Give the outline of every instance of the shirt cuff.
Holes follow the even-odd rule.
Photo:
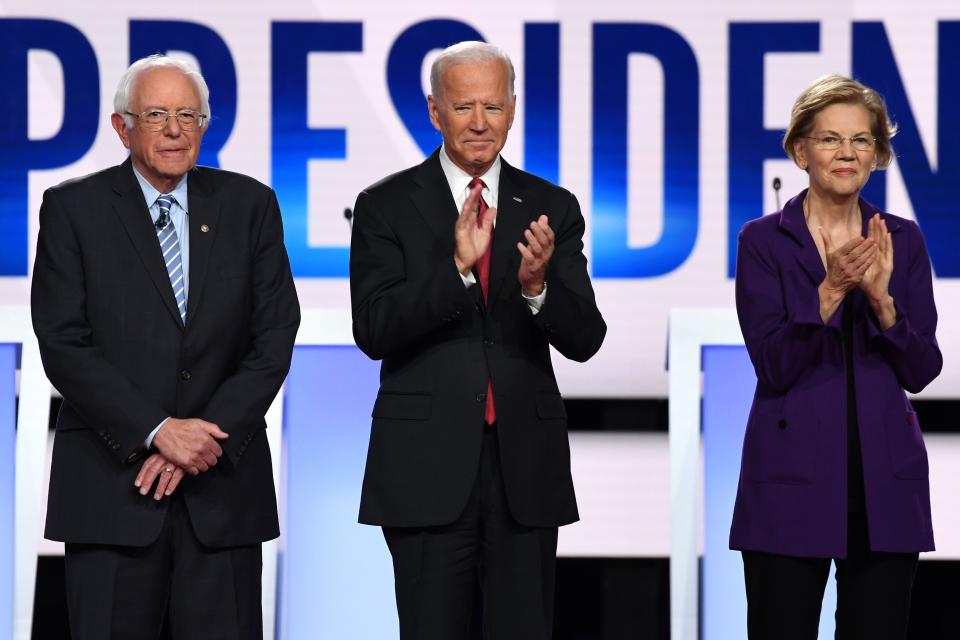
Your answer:
[[[547,292],[547,283],[544,282],[543,290],[537,296],[529,297],[523,292],[521,287],[521,293],[529,308],[532,314],[536,315],[540,312],[541,308],[544,303]]]
[[[164,420],[153,429],[147,437],[144,442],[146,448],[150,448],[153,440],[157,433],[169,418],[165,418]]]
[[[472,271],[471,271],[466,275],[458,272],[462,280],[465,287],[469,289],[472,286],[476,285],[477,283],[476,277]]]

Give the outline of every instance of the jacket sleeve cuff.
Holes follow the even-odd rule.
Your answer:
[[[813,325],[819,327],[829,327],[838,331],[842,331],[842,309],[845,301],[840,304],[827,323],[824,323],[820,314],[820,300],[816,289],[813,288],[811,297],[790,314],[789,320],[792,324],[799,325]]]
[[[880,327],[876,317],[872,312],[868,313],[867,329],[869,341],[879,340],[888,344],[898,351],[903,352],[907,350],[910,338],[910,327],[907,319],[902,309],[894,299],[894,305],[896,312],[896,320],[892,326],[885,330]]]

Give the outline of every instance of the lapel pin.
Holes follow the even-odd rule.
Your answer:
[[[523,201],[520,197],[514,196],[513,195],[513,200],[519,203],[522,203]]]
[[[204,233],[207,233],[210,229],[210,228],[207,224],[203,224],[200,226],[200,230]]]

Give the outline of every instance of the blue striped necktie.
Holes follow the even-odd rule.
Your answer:
[[[169,214],[172,206],[176,201],[173,195],[168,194],[159,196],[156,201],[160,211],[159,217],[156,224],[157,234],[166,268],[172,287],[182,322],[185,326],[186,308],[185,283],[178,235],[174,224]]]

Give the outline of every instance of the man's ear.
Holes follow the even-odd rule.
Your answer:
[[[123,116],[114,112],[111,116],[111,123],[118,135],[125,148],[130,149],[129,134]]]
[[[436,100],[432,94],[427,96],[428,109],[430,120],[435,129],[442,131],[439,120],[438,113],[438,108]]]

